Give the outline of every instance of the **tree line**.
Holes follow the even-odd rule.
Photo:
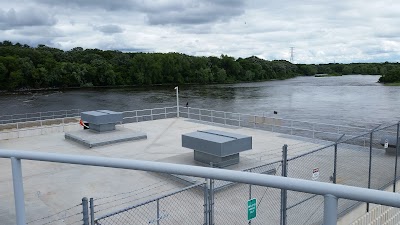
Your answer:
[[[330,64],[316,65],[294,64],[284,60],[276,60],[270,61],[261,59],[254,56],[246,58],[240,58],[236,59],[227,55],[203,57],[198,57],[177,53],[127,53],[111,50],[85,49],[78,47],[65,51],[43,45],[32,47],[25,44],[15,43],[3,40],[0,44],[0,90],[12,91],[16,90],[50,88],[89,87],[96,86],[141,85],[168,84],[197,84],[226,83],[260,81],[276,79],[286,79],[301,75],[313,75],[317,73],[364,74],[384,74],[382,82],[395,82],[391,80],[399,79],[398,73],[392,71],[400,69],[397,63],[345,64]]]

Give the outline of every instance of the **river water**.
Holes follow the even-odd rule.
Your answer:
[[[359,122],[370,123],[394,123],[400,120],[400,86],[387,86],[377,83],[379,76],[371,75],[348,75],[337,77],[298,77],[286,80],[222,85],[208,85],[180,86],[179,96],[182,105],[188,104],[192,107],[244,113],[263,113],[267,115],[272,115],[273,111],[277,111],[279,117],[339,124],[355,124]],[[0,115],[67,109],[79,109],[83,110],[106,109],[121,111],[152,108],[176,105],[176,97],[174,87],[161,87],[112,89],[95,89],[42,92],[34,94],[16,95],[0,95]]]

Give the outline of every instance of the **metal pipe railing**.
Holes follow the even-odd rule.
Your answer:
[[[400,208],[400,194],[370,189],[327,183],[283,177],[239,171],[184,165],[156,162],[103,157],[74,155],[11,150],[0,149],[0,158],[11,158],[13,163],[13,179],[17,221],[17,225],[25,225],[25,215],[21,168],[20,160],[29,160],[83,165],[146,171],[199,177],[229,181],[282,189],[320,195],[324,196],[325,200],[324,209],[324,224],[336,224],[337,216],[337,199],[341,198],[390,206]]]
[[[25,122],[42,120],[50,118],[64,118],[68,117],[79,116],[80,114],[80,109],[71,109],[69,110],[49,111],[41,112],[29,113],[21,114],[1,115],[0,116],[0,124],[16,123],[17,122],[23,121]]]

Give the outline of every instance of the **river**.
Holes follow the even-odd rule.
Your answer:
[[[217,85],[200,85],[180,86],[180,101],[183,106],[188,102],[189,106],[210,109],[235,112],[273,114],[273,111],[277,111],[279,117],[339,124],[354,124],[359,122],[370,123],[394,123],[400,120],[400,86],[385,86],[377,82],[380,76],[374,75],[348,75],[336,77],[297,77],[293,79],[263,82]],[[0,95],[0,115],[56,110],[67,109],[79,109],[83,110],[104,109],[119,111],[152,108],[176,105],[176,97],[174,87],[160,87],[111,89],[94,89],[42,92],[34,94],[16,95]]]

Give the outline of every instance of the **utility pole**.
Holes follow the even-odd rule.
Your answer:
[[[292,64],[294,61],[294,47],[290,47],[291,52],[290,61]]]

